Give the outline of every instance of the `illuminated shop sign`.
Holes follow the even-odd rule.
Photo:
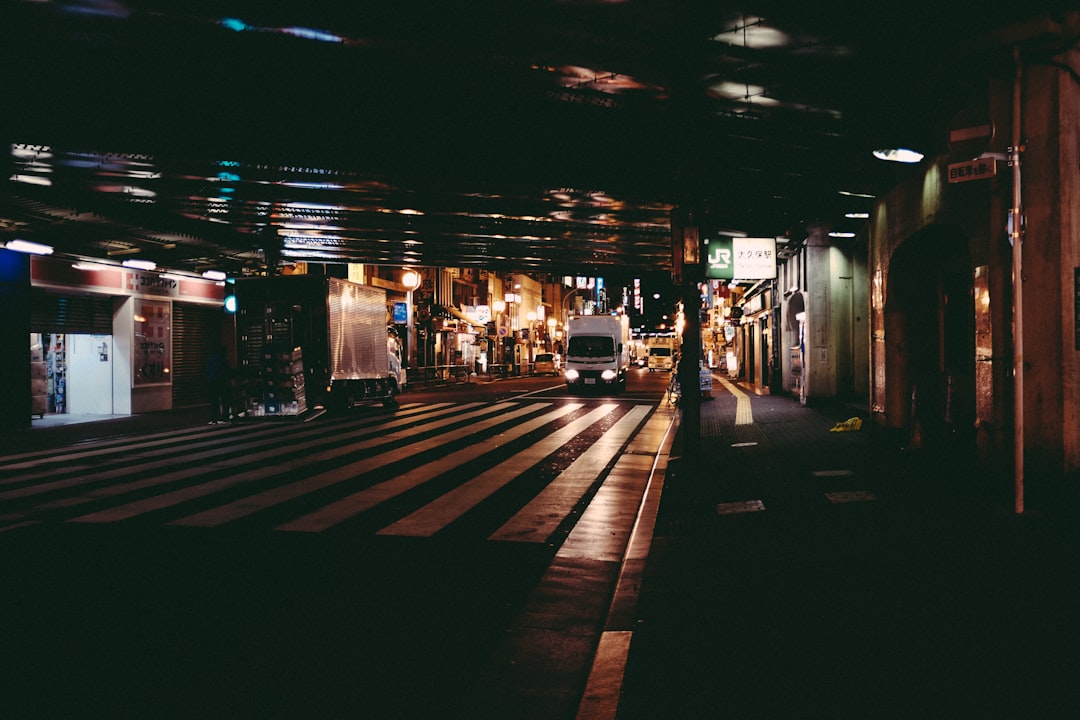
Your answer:
[[[776,275],[776,238],[755,238],[721,237],[711,239],[705,247],[707,265],[706,276],[711,279],[738,279],[747,280],[774,279]]]

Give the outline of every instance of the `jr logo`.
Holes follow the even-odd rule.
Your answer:
[[[731,264],[732,250],[729,248],[717,248],[712,252],[709,253],[708,260],[709,264],[723,268],[728,268]]]

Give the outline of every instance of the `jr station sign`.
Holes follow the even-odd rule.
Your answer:
[[[706,275],[708,279],[745,280],[775,279],[776,275],[776,238],[749,238],[720,236],[707,239],[703,248],[706,255]]]

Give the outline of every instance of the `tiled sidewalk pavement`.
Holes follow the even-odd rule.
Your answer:
[[[1072,717],[1080,697],[1080,572],[1076,524],[1067,517],[1014,517],[1005,498],[970,493],[979,481],[964,465],[890,447],[869,427],[850,433],[829,433],[830,427],[854,414],[847,407],[807,408],[786,397],[750,396],[753,424],[735,425],[735,397],[717,391],[702,405],[702,426],[721,430],[703,437],[701,453],[672,459],[643,584],[619,713],[619,718],[1043,718]]]

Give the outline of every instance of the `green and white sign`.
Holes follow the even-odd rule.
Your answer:
[[[771,279],[776,278],[776,238],[755,238],[721,237],[711,239],[705,248],[707,265],[706,276],[711,279],[743,279],[748,280]]]

